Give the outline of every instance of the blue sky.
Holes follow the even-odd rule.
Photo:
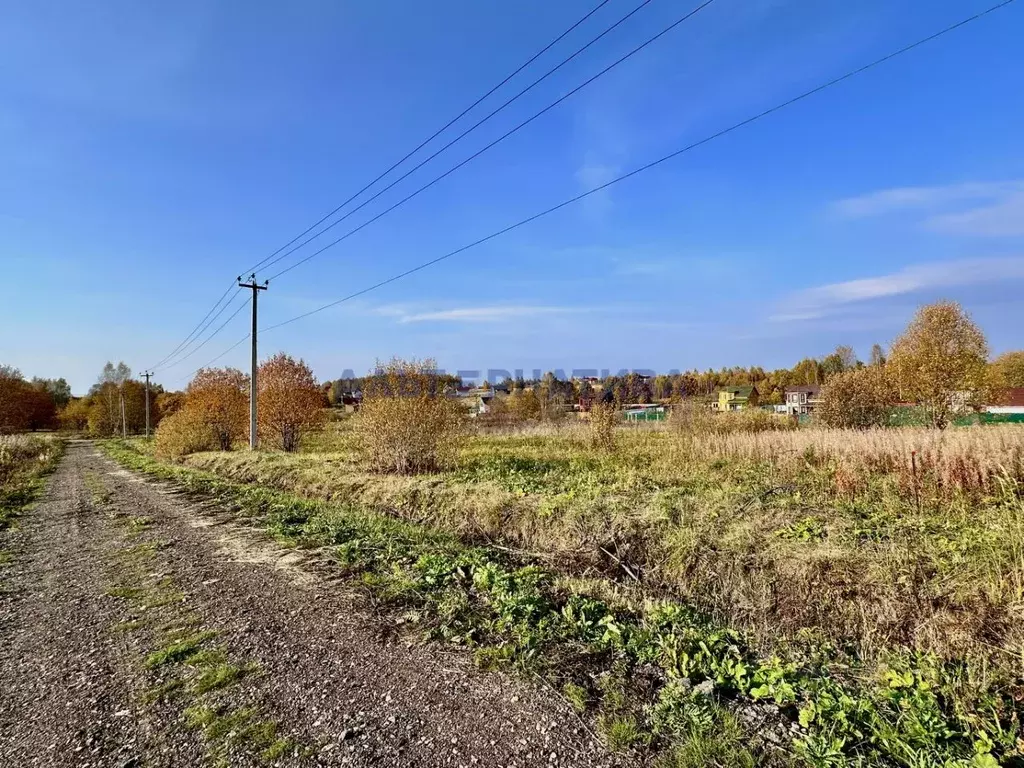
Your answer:
[[[777,367],[851,343],[861,355],[896,336],[919,303],[942,297],[960,299],[986,331],[995,352],[1024,346],[1024,101],[1019,97],[1024,74],[1024,4],[1014,4],[925,47],[517,231],[369,294],[262,336],[261,353],[283,350],[308,360],[322,379],[367,370],[378,357],[431,355],[446,369],[702,368],[736,364]],[[259,4],[203,1],[160,6],[133,2],[4,4],[0,48],[0,360],[31,375],[68,377],[77,393],[89,388],[107,358],[150,367],[177,345],[241,269],[267,256],[419,143],[589,10],[597,1],[495,3],[464,0]],[[261,326],[272,325],[431,259],[700,138],[991,5],[992,1],[717,0],[686,23],[512,137],[380,221],[279,279],[261,297]],[[341,234],[507,131],[677,18],[697,2],[656,0],[481,128],[335,229]],[[614,0],[460,124],[467,126],[633,8],[639,0]],[[244,311],[204,348],[156,378],[171,388],[248,331]],[[244,344],[217,363],[246,366]]]

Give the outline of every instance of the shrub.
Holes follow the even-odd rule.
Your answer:
[[[201,413],[198,409],[186,407],[164,418],[157,427],[155,435],[155,449],[158,456],[175,459],[197,452],[214,450],[218,447],[217,436],[214,429],[204,420]]]
[[[225,368],[221,369],[200,369],[188,386],[184,408],[190,410],[195,418],[199,418],[211,428],[220,450],[230,450],[235,440],[248,433],[248,377],[237,369]]]
[[[297,450],[303,435],[322,426],[326,418],[325,408],[327,404],[324,392],[318,384],[311,370],[302,360],[296,361],[288,355],[280,353],[261,363],[257,379],[259,393],[258,424],[259,436],[287,453]]]
[[[465,434],[466,414],[459,402],[442,394],[433,361],[403,361],[396,359],[378,370],[366,392],[354,424],[367,464],[373,471],[406,474],[434,471],[454,466]]]
[[[874,366],[842,372],[832,376],[823,391],[821,403],[815,417],[826,426],[841,428],[866,428],[885,425],[895,401],[894,389],[884,367]]]
[[[589,415],[590,436],[592,447],[605,451],[613,451],[615,446],[614,434],[616,426],[620,420],[620,414],[613,404],[607,403],[593,403]]]
[[[697,436],[713,434],[754,433],[795,429],[797,425],[790,417],[757,408],[748,408],[740,411],[716,412],[701,403],[685,402],[674,407],[669,422],[670,426],[678,432]]]

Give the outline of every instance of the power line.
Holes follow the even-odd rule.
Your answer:
[[[701,10],[712,4],[716,0],[707,0],[677,19],[673,23],[626,54],[616,59],[598,73],[550,103],[544,109],[523,121],[459,163],[430,181],[379,214],[348,231],[341,237],[271,276],[271,281],[353,236],[359,230],[368,226],[397,208],[407,203],[441,180],[454,173],[553,109],[564,100],[580,92],[589,85],[673,30]],[[269,262],[267,266],[274,264],[339,224],[361,208],[377,199],[393,186],[425,163],[436,157],[435,153],[410,171],[396,179],[371,198],[361,203],[339,219],[323,229],[297,247]],[[651,0],[633,9],[634,13]]]
[[[208,319],[203,322],[197,333],[190,343],[186,344],[177,355],[172,354],[162,366],[163,369],[174,367],[188,357],[200,347],[195,347],[191,350],[186,352],[190,346],[194,345],[208,328],[229,308],[237,301],[240,296],[236,293],[213,314],[208,313]],[[217,332],[215,330],[200,346],[204,344],[215,336]]]
[[[250,334],[247,334],[231,346],[206,363],[190,373],[175,380],[176,381],[180,381],[193,378],[199,371],[209,367],[216,362],[235,349],[250,338]]]
[[[261,330],[265,332],[287,325],[380,288],[498,237],[662,164],[692,150],[762,119],[865,72],[984,17],[1011,4],[1014,0],[1003,0],[1002,2],[860,67],[789,99],[618,177],[457,249],[332,302]]]
[[[242,271],[243,274],[252,272],[261,267],[268,261],[334,215],[368,189],[378,182],[453,125],[563,39],[609,2],[611,0],[604,0],[600,3],[516,69],[443,126],[350,197],[316,222],[255,265]]]
[[[220,333],[230,322],[235,317],[246,307],[251,299],[247,299],[212,333],[201,343],[187,354],[176,361],[170,367],[175,367],[180,364],[200,350],[210,341]]]
[[[539,51],[528,59],[514,71],[480,97],[469,106],[395,163],[330,212],[285,244],[255,265],[244,270],[240,274],[250,273],[254,271],[334,215],[360,195],[375,184],[433,140],[507,83],[586,21],[611,0],[603,0],[592,9]],[[182,342],[163,359],[151,368],[158,368],[171,359],[179,352],[187,348],[189,344],[194,342],[215,319],[210,317],[219,306],[224,299],[235,287],[234,280],[204,317]],[[520,96],[527,91],[523,91],[483,120],[475,125],[474,129]]]
[[[156,364],[150,367],[150,371],[158,368],[170,359],[190,341],[197,332],[201,333],[200,327],[228,295],[234,287],[234,281],[220,297],[213,306],[196,326],[171,352]]]
[[[302,264],[394,210],[503,141],[630,58],[715,1],[706,0],[702,4],[673,23],[540,111],[516,126],[469,157],[379,214],[325,247],[272,276],[273,279]],[[353,209],[311,237],[266,263],[264,267],[272,266],[319,237],[351,216],[392,188],[424,165],[429,162],[560,68],[647,5],[652,0],[645,0],[641,4],[518,94],[411,169]]]

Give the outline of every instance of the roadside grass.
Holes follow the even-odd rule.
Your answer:
[[[7,582],[2,578],[4,569],[15,561],[15,553],[5,546],[5,533],[16,527],[19,518],[31,509],[45,485],[46,478],[56,467],[63,453],[65,444],[63,440],[53,436],[17,435],[13,436],[0,436],[0,595],[8,590]]]
[[[352,495],[336,493],[355,481],[344,473],[337,483],[321,464],[344,459],[255,455],[192,457],[232,477],[160,463],[128,444],[111,441],[104,448],[123,465],[178,484],[267,529],[287,546],[330,547],[335,565],[395,612],[398,621],[420,627],[434,640],[471,648],[482,665],[508,664],[538,675],[596,718],[611,746],[651,754],[673,766],[706,764],[855,765],[982,768],[1019,764],[1024,757],[1020,718],[1019,654],[988,665],[989,654],[955,655],[959,647],[942,635],[941,652],[904,636],[863,637],[820,622],[828,606],[808,605],[804,615],[789,605],[763,615],[764,627],[737,620],[712,585],[723,579],[783,579],[782,554],[807,561],[806,548],[832,550],[829,567],[818,572],[819,587],[798,594],[803,604],[845,600],[848,606],[876,598],[860,584],[844,593],[824,577],[858,551],[863,534],[846,538],[846,514],[864,520],[871,504],[844,506],[822,467],[807,460],[802,471],[782,476],[796,489],[770,493],[780,482],[756,466],[710,462],[685,472],[685,484],[656,483],[635,457],[563,456],[550,443],[576,439],[573,435],[502,436],[498,459],[470,455],[454,474],[411,479],[427,495],[402,512],[382,502],[386,480],[376,479],[354,498],[378,498],[378,503],[355,503]],[[454,509],[414,518],[409,509],[426,509],[439,491],[472,494],[474,480],[459,488],[458,471],[477,478],[491,460],[509,463],[520,473],[506,478],[532,506],[530,530],[524,512],[505,511],[510,536],[483,535],[479,529],[443,525]],[[894,492],[897,479],[884,474],[869,501],[882,499],[898,512],[874,526],[887,532],[865,550],[883,562],[896,551],[913,561],[907,542],[946,540],[945,548],[963,547],[940,523],[951,514],[905,521],[907,498]],[[594,553],[568,557],[560,533],[568,533],[566,511],[544,506],[534,487],[565,493],[573,488],[601,488],[587,508],[573,507],[573,521],[592,537],[601,519],[617,533],[632,529],[634,538],[606,539],[601,546],[608,556],[597,568],[585,565]],[[1007,473],[1004,496],[972,501],[991,508],[955,519],[957,534],[973,525],[1020,520],[1020,500]],[[621,498],[608,489],[626,487],[653,496],[675,490],[674,505],[615,513]],[[769,574],[730,574],[718,558],[746,551],[756,541],[768,555],[732,565]],[[1004,619],[989,626],[989,646],[1020,635]],[[688,439],[653,431],[628,433],[616,442]],[[299,482],[309,495],[332,496],[332,502],[320,501],[262,486],[260,481],[280,487]],[[1012,565],[1000,543],[985,539],[1000,566]],[[704,580],[704,599],[693,599],[682,586]],[[934,573],[909,571],[920,583],[933,586]],[[667,576],[704,565],[676,584]],[[688,552],[677,539],[689,536],[692,561],[678,562]],[[992,602],[987,617],[998,617],[1007,606]],[[893,574],[868,572],[877,587]],[[780,610],[791,611],[792,624],[779,626]],[[606,460],[626,477],[611,477],[603,467]],[[873,622],[872,606],[862,605],[862,621]],[[672,543],[672,550],[657,549],[656,535]],[[978,640],[970,626],[962,630],[968,644]],[[1012,567],[999,586],[1013,585]],[[969,499],[954,495],[948,503],[967,504]],[[304,485],[315,475],[321,485]]]
[[[0,532],[13,527],[17,519],[30,505],[44,486],[46,476],[55,469],[63,453],[64,440],[52,436],[17,435],[13,436],[0,436]]]
[[[157,540],[138,541],[152,526],[153,520],[110,510],[106,505],[111,497],[100,476],[89,472],[84,478],[98,509],[107,508],[111,519],[120,527],[124,543],[108,557],[112,583],[106,593],[124,602],[127,617],[111,626],[110,632],[131,635],[145,650],[141,665],[152,681],[142,700],[150,706],[171,706],[178,711],[184,723],[199,732],[215,765],[230,766],[234,755],[242,751],[271,766],[283,758],[301,762],[313,751],[280,734],[277,723],[254,706],[235,702],[247,696],[235,688],[247,678],[262,674],[257,664],[231,659],[225,646],[218,642],[218,632],[205,627],[201,615],[187,607],[186,596],[171,577],[160,575],[158,555],[166,544]]]

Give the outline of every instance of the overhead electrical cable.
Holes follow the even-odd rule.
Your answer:
[[[620,65],[711,4],[714,0],[704,2],[594,75],[481,149],[380,213],[326,246],[273,275],[271,280],[306,262],[381,218],[491,149]],[[646,0],[620,20],[526,89],[457,137],[341,217],[302,242],[264,264],[264,269],[276,264],[338,225],[389,190],[436,157],[517,98],[595,42],[650,2]]]
[[[170,366],[168,367],[176,367],[204,347],[210,341],[220,333],[230,322],[235,317],[251,302],[251,297],[245,300],[219,327],[197,346]]]
[[[247,334],[231,346],[206,363],[185,376],[180,377],[174,381],[179,381],[187,379],[191,380],[197,373],[205,368],[209,368],[213,363],[217,362],[240,345],[249,339],[251,334]]]
[[[181,350],[197,333],[201,333],[200,328],[203,324],[224,300],[235,286],[233,282],[218,299],[207,313],[178,346],[174,348],[171,352],[156,364],[148,367],[148,370],[156,370]]]
[[[261,333],[290,324],[365,294],[413,274],[512,231],[637,175],[791,106],[819,93],[963,27],[1015,2],[1015,0],[1004,0],[999,3],[916,41],[869,63],[848,72],[756,114],[598,186],[461,247],[332,302],[289,319],[260,330]]]
[[[360,195],[386,176],[449,128],[576,29],[607,4],[611,0],[602,0],[587,13],[502,80],[399,160],[326,215],[255,265],[240,272],[240,274],[251,273],[334,215]],[[174,357],[177,353],[196,341],[206,327],[201,327],[236,285],[234,280],[200,322],[178,346],[156,365],[149,368],[155,369]]]
[[[445,131],[511,80],[587,20],[611,0],[603,0],[558,36],[470,105],[423,141],[399,160],[393,164],[335,208],[267,257],[253,266],[244,270],[243,273],[250,273],[260,268],[268,261],[337,213],[356,198],[390,173]]]
[[[191,342],[183,347],[176,355],[172,355],[167,358],[167,362],[158,367],[154,367],[152,371],[174,367],[183,360],[187,358],[196,348],[189,350],[189,347],[198,342],[203,333],[228,309],[241,297],[236,290],[235,294],[226,302],[203,322]],[[214,334],[207,338],[211,339]]]
[[[502,142],[629,59],[644,49],[715,1],[706,0],[702,4],[686,14],[585,81],[479,150],[389,207],[332,242],[272,275],[270,279],[274,279],[307,262],[321,253],[331,248],[398,208]],[[306,244],[343,221],[366,205],[374,200],[423,164],[423,162],[345,215],[302,244]],[[299,248],[295,248],[271,261],[266,266],[271,266]]]

